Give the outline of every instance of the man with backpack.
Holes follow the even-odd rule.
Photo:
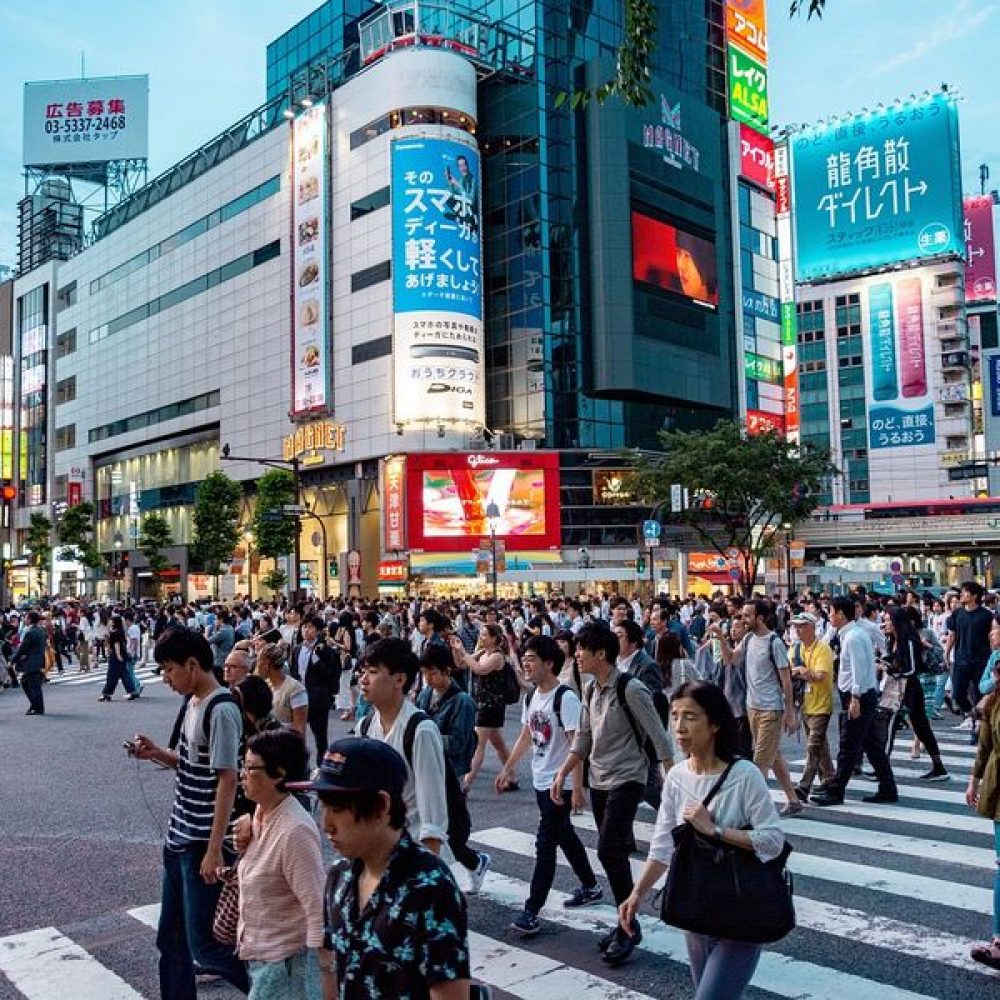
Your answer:
[[[577,656],[581,671],[594,677],[585,688],[581,716],[571,752],[555,776],[549,794],[555,804],[562,804],[565,781],[581,761],[588,760],[592,807],[598,830],[598,857],[606,873],[617,907],[631,894],[634,883],[628,854],[636,813],[646,787],[648,760],[644,746],[649,738],[665,775],[672,764],[670,739],[661,722],[648,689],[634,677],[620,672],[616,666],[619,649],[618,638],[606,627],[588,623],[577,636]],[[613,967],[625,963],[641,940],[641,930],[637,920],[629,932],[616,925],[598,942],[606,962]],[[566,904],[576,906],[598,901],[600,897],[590,893]]]
[[[418,661],[407,640],[386,638],[371,646],[364,657],[360,683],[361,694],[372,710],[361,722],[359,735],[386,742],[403,757],[407,767],[407,779],[403,792],[406,809],[406,826],[413,839],[436,854],[440,854],[443,842],[447,842],[456,858],[470,871],[470,892],[479,892],[491,860],[488,854],[478,854],[468,849],[471,822],[458,779],[445,757],[441,733],[435,722],[407,698],[419,670]],[[442,651],[450,657],[450,650],[442,646]]]
[[[138,759],[153,760],[176,770],[175,794],[163,855],[162,897],[158,933],[160,996],[165,1000],[190,1000],[196,993],[194,963],[206,972],[218,974],[245,993],[249,990],[248,972],[231,947],[218,943],[211,932],[221,887],[215,872],[224,865],[223,842],[233,816],[242,722],[239,706],[228,690],[220,686],[213,672],[213,651],[204,636],[186,629],[173,629],[164,634],[154,650],[157,663],[162,667],[164,682],[177,693],[188,698],[180,726],[176,752],[159,748],[148,736],[136,735],[132,752]]]
[[[507,761],[496,780],[497,792],[501,793],[516,776],[516,764],[528,749],[532,749],[531,767],[533,784],[540,816],[536,840],[536,854],[528,898],[521,913],[513,921],[511,927],[523,936],[534,936],[540,929],[538,914],[545,904],[555,876],[557,848],[561,849],[580,883],[566,905],[599,901],[603,896],[584,847],[571,821],[571,810],[583,808],[582,763],[572,769],[572,792],[563,783],[558,803],[550,793],[556,775],[568,757],[578,724],[581,707],[580,700],[569,686],[559,683],[558,677],[564,662],[563,651],[555,640],[547,636],[533,636],[525,642],[521,658],[522,670],[536,688],[522,711],[522,729]]]

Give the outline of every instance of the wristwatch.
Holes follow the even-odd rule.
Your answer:
[[[717,839],[722,840],[724,830],[720,825],[716,824],[714,827],[714,835]]]

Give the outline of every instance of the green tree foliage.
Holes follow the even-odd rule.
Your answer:
[[[836,472],[825,453],[792,445],[774,431],[749,436],[738,422],[721,421],[710,431],[667,431],[660,434],[666,454],[637,463],[635,478],[638,494],[651,504],[663,504],[661,518],[690,528],[707,547],[725,556],[730,548],[738,549],[743,589],[749,595],[757,582],[759,560],[774,544],[775,530],[784,523],[793,524],[814,511],[823,480]],[[689,506],[681,512],[670,513],[671,486],[677,484],[688,491]]]
[[[283,570],[277,569],[273,569],[263,576],[261,582],[273,592],[278,592],[284,587],[288,579],[287,575]]]
[[[261,556],[274,559],[291,552],[294,548],[298,520],[293,517],[285,517],[279,521],[266,520],[264,515],[268,513],[280,513],[284,505],[296,503],[295,480],[291,472],[280,469],[270,469],[257,481],[256,494],[252,516],[252,529],[257,541],[257,549]]]
[[[795,16],[806,11],[808,19],[814,16],[822,19],[826,4],[826,0],[791,0],[790,7],[790,16]]]
[[[171,529],[165,517],[157,513],[150,513],[143,519],[138,543],[139,550],[146,559],[157,583],[162,573],[169,565],[169,560],[163,555],[163,550],[174,544]]]
[[[24,543],[26,548],[30,551],[33,563],[38,573],[40,589],[44,591],[41,582],[49,572],[52,553],[52,523],[45,515],[38,513],[33,513],[30,518],[29,527],[26,533]]]
[[[214,471],[207,476],[197,489],[193,517],[194,527],[192,549],[193,556],[204,565],[206,572],[215,577],[216,593],[218,590],[218,577],[221,571],[221,564],[231,559],[239,538],[238,524],[242,497],[241,487],[221,471]]]
[[[94,505],[88,501],[67,508],[58,522],[56,529],[58,540],[61,546],[58,555],[61,560],[78,562],[89,569],[96,570],[104,567],[104,558],[94,542]]]

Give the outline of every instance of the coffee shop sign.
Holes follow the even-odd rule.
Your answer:
[[[283,439],[283,459],[289,461],[300,456],[303,465],[307,466],[324,464],[326,460],[325,452],[341,452],[345,451],[346,425],[324,420],[301,425]]]
[[[645,148],[663,151],[663,161],[669,165],[681,171],[685,165],[700,173],[700,150],[684,137],[683,132],[681,106],[680,102],[670,106],[665,95],[661,94],[661,124],[643,126],[643,144]]]

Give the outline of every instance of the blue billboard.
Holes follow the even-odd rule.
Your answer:
[[[393,240],[392,267],[395,312],[440,311],[482,318],[482,294],[479,154],[474,146],[448,139],[416,138],[392,142],[392,224]]]
[[[899,104],[888,109],[806,129],[792,137],[793,211],[796,241],[796,281],[809,282],[895,263],[966,252],[964,246],[958,116],[952,96],[941,93],[924,100]]]

